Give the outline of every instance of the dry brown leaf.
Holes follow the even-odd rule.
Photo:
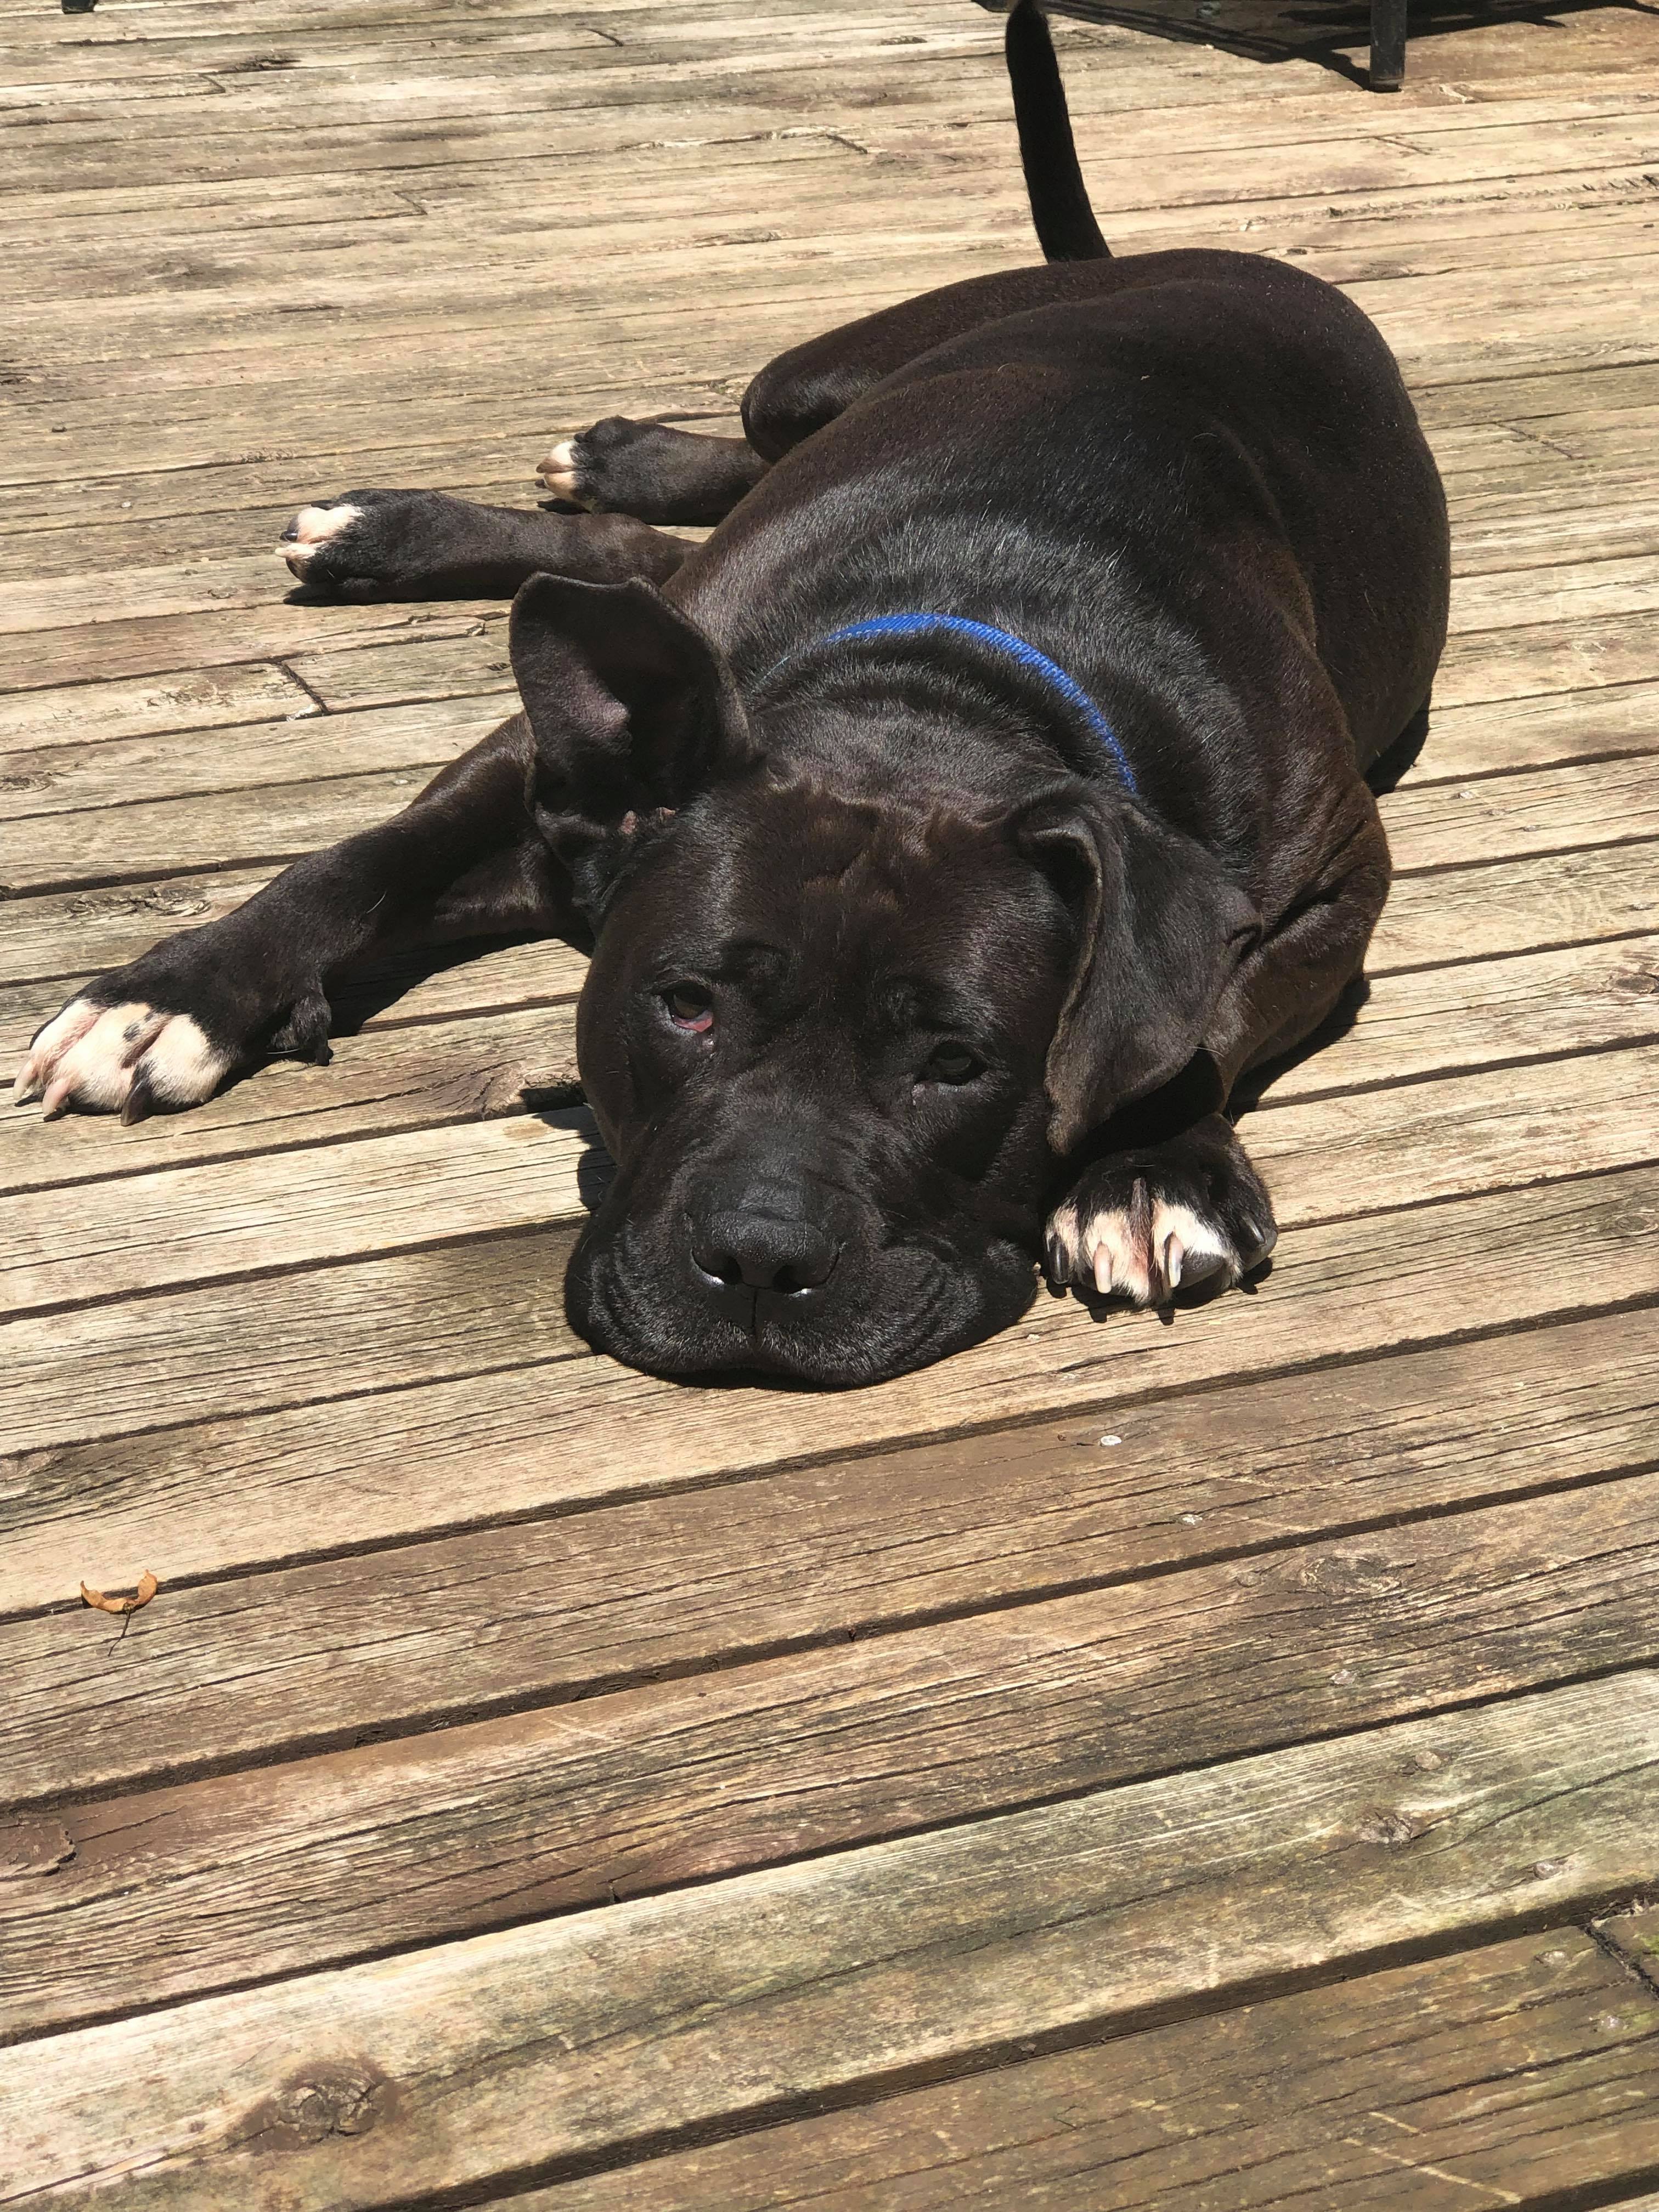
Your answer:
[[[156,1594],[159,1585],[156,1577],[148,1570],[141,1575],[134,1594],[127,1596],[110,1596],[91,1589],[82,1581],[80,1585],[80,1591],[84,1603],[89,1607],[116,1615],[130,1614],[147,1605]]]

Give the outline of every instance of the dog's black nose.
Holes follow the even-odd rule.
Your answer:
[[[804,1218],[758,1210],[731,1208],[712,1213],[693,1227],[691,1255],[695,1265],[711,1286],[743,1286],[783,1294],[808,1291],[822,1286],[833,1273],[838,1255],[836,1244],[823,1231]]]

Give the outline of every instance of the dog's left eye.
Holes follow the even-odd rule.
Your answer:
[[[945,1044],[935,1049],[922,1070],[919,1079],[921,1082],[957,1085],[968,1083],[982,1072],[984,1064],[967,1047],[957,1044]]]
[[[695,1033],[704,1033],[713,1027],[714,1017],[710,994],[700,986],[684,984],[673,987],[662,993],[662,1001],[674,1024],[680,1029]]]

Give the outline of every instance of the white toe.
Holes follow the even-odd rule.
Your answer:
[[[45,1112],[52,1118],[71,1102],[93,1109],[112,1110],[122,1105],[131,1085],[133,1066],[156,1036],[165,1018],[145,1003],[129,1002],[99,1012],[93,1024],[58,1058],[45,1096]]]
[[[144,1057],[144,1073],[151,1091],[157,1101],[175,1106],[197,1103],[210,1096],[230,1067],[233,1055],[213,1046],[204,1032],[192,1018],[179,1014],[166,1022]]]
[[[1155,1248],[1162,1251],[1172,1238],[1181,1252],[1181,1273],[1194,1281],[1213,1273],[1218,1266],[1238,1273],[1238,1257],[1224,1233],[1217,1225],[1183,1206],[1159,1201],[1154,1206],[1152,1233]]]
[[[1083,1238],[1097,1290],[1100,1294],[1126,1297],[1140,1304],[1151,1302],[1152,1288],[1148,1270],[1127,1215],[1117,1211],[1094,1215],[1084,1231]]]
[[[556,444],[538,466],[538,474],[546,489],[558,497],[580,504],[583,497],[578,488],[577,464],[575,450],[577,441],[573,437]]]
[[[94,1025],[101,1010],[83,998],[71,1001],[36,1035],[15,1079],[14,1103],[22,1104],[40,1094],[63,1053]]]
[[[115,1111],[125,1108],[141,1070],[149,1098],[167,1106],[194,1103],[210,1096],[229,1069],[233,1055],[213,1046],[196,1021],[135,1000],[106,1009],[77,1000],[43,1030],[19,1075],[16,1100],[20,1104],[38,1095],[45,1118],[56,1119],[73,1105],[89,1110]]]
[[[308,506],[298,511],[293,526],[297,534],[295,539],[282,541],[276,549],[295,576],[301,575],[318,548],[357,519],[362,511],[349,502],[330,507]]]

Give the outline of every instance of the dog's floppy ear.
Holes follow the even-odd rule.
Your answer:
[[[512,666],[537,747],[536,809],[545,835],[564,859],[573,863],[633,817],[673,809],[720,774],[745,764],[753,755],[742,707],[723,657],[701,630],[643,580],[606,586],[540,574],[526,583],[514,599],[508,630]]]
[[[1222,988],[1261,924],[1256,910],[1204,848],[1158,823],[1130,801],[1080,783],[1055,789],[1027,807],[1016,829],[1019,847],[1050,877],[1073,909],[1078,931],[1076,963],[1046,1066],[1050,1147],[1062,1156],[1117,1110],[1171,1081],[1193,1062]],[[1209,1070],[1205,1111],[1220,1105],[1219,1079]]]

